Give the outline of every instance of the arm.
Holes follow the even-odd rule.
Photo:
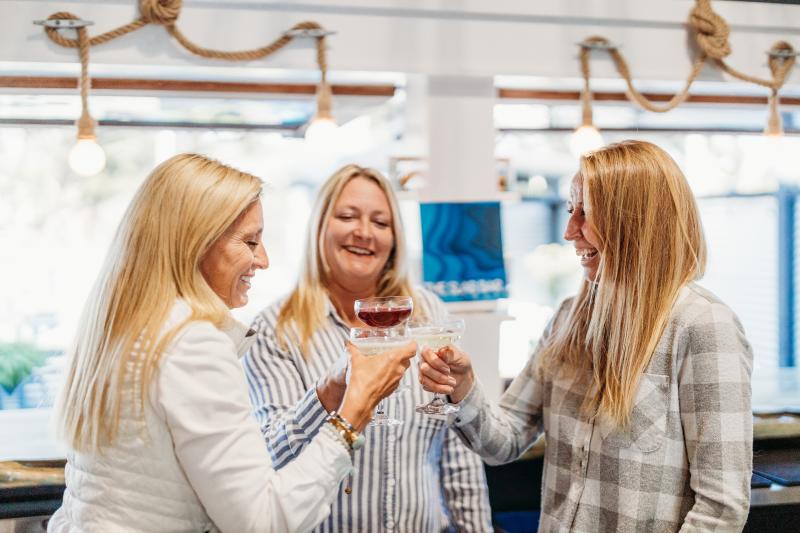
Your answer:
[[[571,303],[569,298],[563,302],[544,330],[536,348],[522,372],[515,379],[496,405],[489,403],[485,398],[479,382],[475,379],[468,356],[456,348],[446,354],[447,362],[443,365],[442,359],[428,350],[423,350],[422,357],[426,361],[420,364],[420,376],[424,389],[451,395],[451,400],[461,405],[461,411],[451,418],[452,427],[468,447],[479,454],[489,464],[500,464],[512,461],[520,456],[536,440],[543,429],[543,408],[546,383],[539,355],[553,332],[557,322],[564,317]]]
[[[536,352],[530,359],[522,373],[517,376],[497,404],[490,403],[485,397],[479,382],[475,381],[472,388],[460,404],[462,409],[455,415],[451,415],[452,428],[468,448],[479,454],[487,464],[493,465],[506,463],[516,459],[532,445],[542,430],[543,385],[541,372],[537,364]]]
[[[351,467],[349,455],[330,428],[320,431],[297,458],[278,472],[273,470],[261,436],[251,414],[243,373],[230,339],[210,324],[196,323],[191,325],[160,363],[155,402],[171,432],[176,456],[209,516],[222,532],[275,532],[309,530],[321,522],[330,512],[330,505],[337,495],[337,486]]]
[[[305,388],[299,372],[293,361],[290,353],[280,347],[272,332],[268,330],[262,317],[258,317],[252,326],[257,332],[257,340],[242,360],[255,416],[276,469],[281,469],[301,452],[322,425],[328,412],[318,396],[315,387]]]
[[[721,304],[711,304],[711,311],[685,328],[684,333],[689,346],[680,365],[678,378],[680,411],[690,471],[690,485],[695,497],[694,505],[686,517],[680,531],[741,531],[747,519],[750,501],[750,487],[752,467],[752,419],[750,378],[752,367],[752,352],[739,321],[727,307]]]
[[[440,466],[441,480],[445,506],[449,511],[453,524],[458,532],[483,532],[492,530],[491,521],[491,511],[489,503],[487,485],[483,463],[479,456],[469,451],[453,431],[447,431],[444,441]]]

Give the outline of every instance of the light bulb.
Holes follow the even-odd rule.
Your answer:
[[[309,143],[318,146],[323,146],[328,145],[334,141],[336,132],[338,128],[336,123],[332,118],[322,117],[315,117],[308,125],[305,132],[305,140]]]
[[[593,125],[582,125],[574,131],[570,139],[569,144],[570,151],[575,157],[579,157],[590,151],[600,148],[605,144],[601,134]]]
[[[77,174],[86,177],[95,175],[102,171],[106,163],[106,157],[104,151],[95,139],[89,138],[85,139],[79,139],[75,145],[70,151],[68,159],[70,168]]]

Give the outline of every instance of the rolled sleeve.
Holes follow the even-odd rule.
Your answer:
[[[315,386],[306,387],[289,351],[281,348],[273,333],[266,331],[261,316],[252,324],[258,338],[242,360],[254,413],[266,443],[275,468],[280,469],[295,458],[310,441],[324,423],[327,414],[317,395]]]

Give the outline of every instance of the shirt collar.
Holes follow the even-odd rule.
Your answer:
[[[229,314],[225,324],[220,330],[228,336],[233,342],[240,357],[245,354],[256,340],[255,330],[251,329],[247,326],[237,321]],[[174,320],[183,320],[191,315],[191,308],[185,300],[178,298],[172,311]]]
[[[229,336],[234,343],[237,353],[241,358],[250,348],[256,339],[255,330],[252,329],[231,317],[222,329],[225,334]]]
[[[335,306],[331,300],[330,296],[328,295],[325,300],[326,314],[328,316],[336,323],[349,329],[349,327],[340,316]]]

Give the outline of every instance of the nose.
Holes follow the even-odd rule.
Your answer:
[[[354,229],[354,235],[359,238],[365,239],[369,239],[372,235],[370,220],[367,218],[360,218]]]
[[[262,242],[256,249],[254,257],[254,264],[255,268],[262,269],[267,269],[269,265],[269,259],[265,248]]]
[[[574,213],[569,217],[565,231],[563,236],[565,240],[569,241],[573,241],[577,240],[581,237],[582,233],[582,226],[580,221],[576,217]]]

